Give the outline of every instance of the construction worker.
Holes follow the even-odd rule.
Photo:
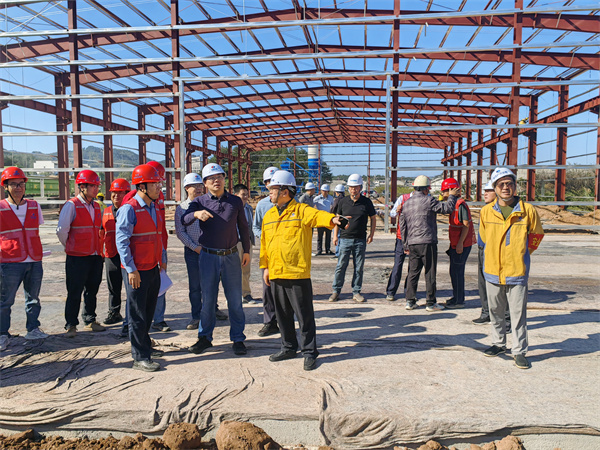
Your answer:
[[[345,196],[345,186],[342,184],[337,184],[334,189],[334,200],[331,207],[330,212],[335,211],[340,200],[342,198]],[[337,240],[335,246],[335,252],[331,259],[337,259],[339,256],[339,235],[340,231],[338,228],[337,235]]]
[[[402,277],[402,271],[405,258],[404,248],[401,235],[401,230],[399,225],[397,222],[396,232],[396,236],[394,256],[394,264],[388,280],[388,283],[386,289],[386,300],[391,301],[395,301],[395,297]],[[389,214],[392,219],[398,217],[401,212],[403,204],[413,193],[407,193],[399,196],[391,209]]]
[[[482,247],[478,245],[478,288],[481,305],[481,316],[471,321],[477,325],[482,325],[490,322],[489,307],[487,299],[486,281],[483,272],[484,252]],[[485,203],[488,204],[496,200],[496,194],[490,180],[483,188],[483,198]],[[507,305],[505,316],[506,326],[506,333],[511,334],[510,309],[508,305]]]
[[[497,167],[492,174],[491,181],[497,197],[495,201],[483,207],[481,211],[478,240],[478,244],[484,248],[484,272],[492,329],[492,346],[483,353],[491,357],[506,352],[506,332],[505,311],[508,305],[510,309],[513,342],[512,353],[516,367],[523,369],[530,369],[530,364],[525,355],[528,349],[526,318],[528,276],[530,268],[530,255],[537,249],[543,238],[544,234],[538,213],[532,205],[524,202],[517,196],[516,176],[509,168]]]
[[[80,191],[78,195],[65,203],[61,210],[56,231],[58,239],[65,248],[66,258],[65,266],[66,274],[67,297],[65,307],[66,337],[75,337],[79,322],[77,317],[79,312],[82,292],[84,300],[82,315],[85,330],[97,332],[105,331],[105,328],[96,321],[97,294],[102,278],[103,259],[100,232],[102,217],[99,205],[95,200],[101,182],[99,177],[94,171],[87,169],[79,172],[76,178],[75,183]]]
[[[96,197],[96,201],[99,205],[101,210],[102,213],[107,206],[104,202],[105,197],[103,193],[99,191]]]
[[[102,217],[102,227],[100,233],[102,241],[104,262],[106,273],[107,284],[109,293],[108,315],[103,323],[108,325],[114,324],[124,321],[121,312],[121,289],[123,281],[121,266],[121,260],[116,248],[115,235],[116,213],[123,203],[124,196],[131,190],[129,182],[123,178],[117,178],[111,184],[110,191],[112,206],[104,209]]]
[[[197,342],[188,349],[191,353],[200,354],[212,346],[212,335],[215,325],[215,310],[220,282],[222,283],[228,306],[230,322],[230,338],[233,343],[233,352],[237,355],[245,355],[247,351],[244,342],[245,317],[242,305],[242,267],[250,262],[250,242],[246,217],[241,199],[225,191],[225,173],[219,164],[207,164],[202,171],[202,178],[208,192],[192,201],[182,219],[182,224],[186,226],[197,220],[202,231],[198,242],[202,248],[199,258],[199,265],[202,269],[201,282],[203,302]],[[242,243],[243,256],[240,263],[237,244],[240,239]]]
[[[358,174],[351,174],[347,182],[348,190],[350,195],[341,199],[333,213],[349,218],[349,227],[340,231],[339,240],[339,257],[334,276],[332,287],[333,292],[329,298],[330,302],[337,301],[344,283],[345,273],[352,255],[354,268],[352,282],[353,301],[364,302],[365,298],[361,295],[366,245],[372,243],[376,227],[376,212],[372,201],[367,197],[361,196],[360,193],[363,183],[362,177]],[[338,244],[337,227],[334,231],[334,245]],[[370,221],[370,232],[367,238],[367,226]]]
[[[441,202],[429,195],[431,187],[430,179],[422,174],[415,178],[413,185],[414,191],[411,197],[404,201],[400,215],[399,223],[401,235],[403,239],[404,252],[409,256],[409,264],[407,278],[405,284],[406,309],[411,310],[417,307],[416,293],[421,270],[425,266],[425,274],[427,294],[426,305],[426,311],[431,312],[445,309],[443,305],[437,304],[436,295],[437,246],[437,228],[436,217],[437,213],[449,214],[454,210],[459,190],[454,188],[449,190],[448,202]]]
[[[242,200],[247,222],[250,241],[250,250],[249,248],[250,261],[247,265],[242,267],[242,299],[243,303],[254,303],[254,300],[251,295],[250,282],[252,255],[252,250],[255,244],[255,238],[252,227],[253,219],[253,211],[252,206],[248,204],[249,190],[247,186],[243,184],[238,184],[233,187],[233,193]],[[243,252],[241,241],[237,242],[238,249],[238,253],[242,259]]]
[[[299,198],[298,202],[301,203],[306,204],[309,206],[314,207],[314,197],[316,189],[316,187],[313,182],[307,182],[305,185],[305,193]]]
[[[319,256],[323,254],[330,255],[335,255],[331,250],[331,229],[326,227],[317,228],[317,251],[311,256]],[[329,195],[330,187],[327,183],[321,186],[321,193],[313,199],[314,207],[320,210],[330,212],[333,204],[333,197]],[[323,238],[326,240],[323,246]]]
[[[134,369],[152,372],[160,369],[160,365],[151,358],[161,356],[162,352],[152,350],[149,331],[160,287],[160,271],[166,267],[166,250],[163,245],[162,235],[164,228],[163,219],[156,205],[159,196],[161,179],[156,169],[148,164],[141,164],[134,169],[132,175],[132,183],[136,188],[136,195],[124,203],[117,214],[116,231],[116,246],[127,278],[126,282],[128,329]]]
[[[11,309],[20,285],[23,284],[25,296],[26,323],[27,333],[24,338],[28,340],[44,339],[49,336],[40,329],[39,315],[41,308],[39,296],[43,276],[42,259],[43,253],[41,241],[39,235],[39,225],[43,224],[42,210],[36,201],[25,199],[27,178],[21,169],[14,167],[7,167],[2,171],[0,182],[7,195],[7,199],[0,200],[0,283],[1,287],[0,302],[0,352],[8,347],[10,337]]]
[[[264,326],[258,331],[258,336],[263,337],[276,334],[280,332],[277,322],[275,312],[275,305],[273,295],[271,289],[264,281],[264,277],[261,276],[263,288],[262,296],[263,308],[263,318]],[[266,212],[274,206],[271,202],[270,195],[259,201],[256,206],[253,224],[253,230],[256,240],[261,239],[263,218]],[[266,169],[263,173],[263,182],[268,189],[272,177],[275,172],[279,170],[277,167],[271,166]],[[263,268],[260,272],[264,272]]]
[[[449,236],[450,246],[447,252],[450,259],[449,269],[452,286],[453,294],[452,298],[445,302],[445,307],[449,309],[455,309],[464,308],[465,296],[464,280],[465,266],[473,244],[476,242],[475,234],[470,210],[466,202],[461,196],[461,190],[460,185],[456,179],[452,178],[448,178],[442,181],[441,190],[444,201],[449,198],[449,190],[452,188],[458,190],[458,199],[456,203],[454,211],[449,215]]]
[[[201,249],[198,240],[201,232],[198,222],[196,221],[186,227],[181,223],[181,219],[187,210],[191,202],[199,196],[204,194],[204,185],[201,176],[196,173],[189,173],[184,178],[184,188],[187,195],[187,199],[177,206],[175,213],[175,226],[176,234],[179,239],[184,245],[184,258],[186,265],[188,275],[189,291],[189,299],[191,307],[191,319],[186,327],[188,330],[198,329],[200,321],[200,317],[202,306],[202,293],[200,279],[199,256]]]
[[[163,246],[166,251],[168,244],[168,234],[166,228],[164,197],[162,189],[166,176],[166,171],[163,165],[156,161],[149,161],[147,164],[156,169],[160,177],[159,196],[155,201],[156,203],[157,210],[162,217],[162,223],[164,228],[162,232]],[[164,316],[166,308],[166,295],[163,294],[158,297],[154,315],[152,328],[158,331],[167,332],[172,330],[165,321]],[[136,190],[129,192],[125,197],[124,202],[128,201],[136,195]],[[124,320],[124,329],[121,335],[127,335],[127,332],[125,328],[128,324]]]
[[[270,286],[275,299],[276,315],[281,333],[281,350],[268,358],[274,362],[295,358],[298,348],[294,319],[295,314],[299,324],[301,338],[300,349],[304,357],[304,370],[313,370],[316,366],[316,359],[318,355],[316,340],[316,329],[313,305],[313,291],[310,277],[311,263],[312,227],[327,227],[331,229],[335,225],[341,225],[339,218],[328,212],[315,209],[295,201],[296,183],[294,176],[290,172],[279,170],[273,176],[269,186],[270,198],[275,207],[268,210],[264,217],[261,237],[260,260],[260,267],[264,269],[263,276],[265,283]]]

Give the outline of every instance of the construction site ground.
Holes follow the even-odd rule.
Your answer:
[[[351,301],[351,264],[339,303],[328,303],[336,261],[326,256],[313,257],[312,276],[320,357],[316,371],[303,372],[301,358],[271,364],[267,356],[279,350],[279,336],[257,337],[262,324],[261,304],[245,305],[248,356],[235,356],[230,346],[228,321],[218,321],[214,336],[214,347],[202,355],[193,355],[185,349],[196,341],[197,331],[186,330],[190,315],[183,247],[174,235],[170,235],[168,272],[175,284],[167,294],[166,320],[172,332],[152,332],[151,336],[165,353],[159,373],[133,371],[129,342],[118,337],[120,325],[113,325],[104,333],[80,332],[73,340],[64,337],[65,256],[54,234],[56,221],[50,216],[41,231],[44,248],[53,252],[44,259],[41,323],[50,337],[42,342],[25,341],[24,301],[21,293],[12,309],[11,333],[17,334],[0,358],[0,432],[5,434],[32,428],[42,433],[95,437],[141,433],[159,437],[171,422],[195,422],[212,437],[222,420],[245,420],[260,426],[280,444],[315,446],[327,444],[337,449],[391,448],[398,444],[414,448],[431,438],[450,444],[490,442],[493,437],[514,433],[523,437],[526,449],[600,449],[600,325],[600,236],[588,233],[549,233],[532,257],[528,310],[529,357],[532,365],[530,370],[518,370],[509,354],[487,359],[482,353],[491,343],[489,325],[477,326],[470,322],[479,315],[476,250],[471,253],[466,268],[466,309],[427,313],[424,307],[424,279],[420,282],[419,309],[407,312],[401,288],[395,302],[385,301],[385,286],[393,262],[394,236],[379,230],[367,250],[363,290],[367,302],[360,304]],[[437,283],[439,303],[452,296],[448,272],[446,227],[441,226]],[[261,286],[257,246],[253,251],[251,285],[254,298],[260,298]],[[105,319],[107,311],[107,287],[103,282],[98,297],[98,320]],[[226,302],[221,290],[218,303],[226,311]]]

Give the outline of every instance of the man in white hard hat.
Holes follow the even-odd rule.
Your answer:
[[[492,329],[492,346],[484,352],[486,356],[496,356],[507,351],[505,312],[509,305],[512,328],[512,354],[516,367],[523,369],[530,369],[530,364],[525,355],[528,349],[526,318],[528,279],[530,264],[530,255],[537,249],[543,238],[544,234],[538,213],[533,206],[523,201],[517,196],[516,175],[507,168],[497,167],[490,178],[497,197],[495,201],[483,207],[481,211],[478,244],[484,248],[484,272]]]
[[[482,246],[478,246],[478,287],[479,295],[482,307],[481,308],[481,313],[480,317],[471,321],[475,324],[480,325],[490,323],[489,307],[487,299],[486,281],[483,272],[484,252]],[[483,188],[483,199],[486,204],[488,204],[496,200],[496,194],[490,180]],[[508,304],[505,315],[507,327],[507,333],[511,333],[510,314]]]
[[[338,204],[334,213],[349,219],[349,226],[340,232],[339,241],[339,256],[332,286],[333,294],[329,297],[329,301],[333,302],[338,300],[344,283],[345,273],[352,255],[354,268],[352,282],[353,301],[364,302],[366,298],[361,294],[366,246],[372,242],[376,227],[376,212],[372,201],[367,197],[360,195],[363,182],[362,177],[357,174],[353,174],[348,177],[347,187],[350,195],[341,199]],[[338,244],[337,226],[334,230],[334,245]],[[367,238],[367,226],[370,220],[370,232]]]
[[[263,327],[259,330],[258,335],[263,337],[280,333],[275,314],[275,303],[271,289],[264,281],[264,277],[261,276],[263,287],[262,297],[263,307]],[[260,241],[262,230],[263,218],[267,211],[275,206],[271,202],[270,195],[258,201],[253,221],[253,231],[256,239]],[[266,169],[263,173],[263,182],[268,189],[272,176],[279,170],[277,167],[271,166]]]
[[[286,171],[277,171],[273,176],[269,187],[271,201],[275,206],[268,211],[264,217],[261,237],[260,266],[264,270],[263,275],[265,283],[271,286],[275,300],[277,321],[281,330],[281,350],[268,358],[272,363],[294,358],[299,347],[304,356],[304,370],[312,370],[316,368],[317,349],[312,286],[310,277],[311,263],[312,227],[331,227],[342,224],[338,218],[329,212],[317,210],[295,201],[296,183],[294,176]],[[294,314],[298,321],[300,329],[300,346],[297,340],[294,321]]]
[[[188,275],[189,291],[189,299],[191,307],[191,318],[186,328],[190,330],[198,329],[200,321],[200,317],[202,306],[202,293],[199,274],[200,273],[199,260],[199,255],[201,251],[201,247],[198,243],[201,231],[198,221],[195,221],[189,225],[185,226],[182,224],[181,219],[189,207],[190,203],[196,198],[204,194],[204,186],[201,175],[195,173],[189,173],[184,178],[184,188],[187,195],[187,199],[177,206],[174,217],[176,234],[178,238],[184,245],[184,258],[186,265]]]
[[[312,256],[319,256],[323,254],[330,255],[334,254],[331,250],[331,229],[324,227],[317,228],[317,251]],[[333,197],[329,195],[330,187],[327,183],[321,186],[321,193],[314,198],[314,207],[318,209],[318,210],[330,212],[333,202]],[[325,238],[325,242],[323,246],[323,238]]]
[[[441,202],[429,195],[431,186],[430,179],[423,175],[418,175],[413,182],[414,191],[412,196],[404,201],[400,215],[399,222],[400,232],[403,240],[404,250],[409,257],[409,264],[405,287],[406,309],[411,310],[417,308],[417,288],[421,270],[425,266],[425,274],[427,295],[426,302],[426,311],[431,312],[445,309],[437,303],[436,294],[437,248],[438,241],[436,217],[437,213],[449,214],[454,210],[458,197],[459,189],[449,189],[449,196],[447,202]]]
[[[225,191],[225,173],[220,165],[212,163],[205,166],[202,171],[202,178],[208,192],[192,201],[182,219],[182,224],[187,226],[197,220],[201,230],[198,242],[202,248],[199,257],[199,265],[201,269],[201,284],[203,301],[197,342],[188,349],[191,353],[199,354],[211,347],[216,318],[215,311],[220,281],[222,284],[228,307],[230,323],[230,338],[233,343],[233,351],[235,355],[245,355],[247,351],[244,341],[245,316],[242,305],[242,267],[250,262],[250,241],[247,221],[242,201],[239,197]],[[243,255],[240,265],[237,244],[240,239],[242,243]]]
[[[306,204],[309,206],[314,207],[314,197],[316,189],[316,187],[313,182],[307,182],[305,185],[305,193],[299,198],[298,202],[301,203]]]

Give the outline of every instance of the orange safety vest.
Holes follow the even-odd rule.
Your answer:
[[[161,263],[163,246],[162,236],[164,223],[161,213],[156,213],[157,223],[155,224],[150,214],[146,209],[140,205],[136,199],[131,199],[125,203],[132,206],[136,215],[136,221],[130,241],[130,247],[135,266],[139,270],[148,270],[152,269]]]
[[[400,210],[401,211],[397,212],[396,218],[397,216],[396,228],[397,232],[396,233],[397,239],[401,240],[401,229],[399,225],[399,220],[402,209],[404,202],[410,198],[411,194],[412,193],[402,194],[402,201]]]
[[[471,219],[470,209],[463,198],[459,198],[453,211],[449,218],[449,236],[451,247],[456,248],[462,229],[464,225],[458,219],[460,205],[465,204],[469,215],[469,219]],[[472,220],[470,220],[468,233],[463,243],[463,247],[471,247],[476,241]]]
[[[164,195],[161,191],[157,200],[154,201],[156,206],[157,210],[162,217],[162,221],[163,225],[162,235],[163,245],[164,249],[167,249],[168,239],[168,235],[166,229],[165,207],[164,202]],[[138,190],[133,190],[128,192],[124,198],[123,203],[126,203],[133,198],[136,194]]]
[[[101,255],[102,245],[100,235],[100,229],[102,220],[100,206],[94,200],[93,204],[95,215],[93,223],[87,208],[77,196],[68,201],[73,203],[76,211],[76,215],[71,225],[66,244],[65,253],[71,256],[87,256],[95,254]]]
[[[116,223],[115,218],[113,214],[113,207],[109,206],[104,209],[102,217],[102,229],[101,233],[103,244],[103,250],[102,254],[104,257],[113,258],[118,252],[117,250],[115,237]]]
[[[36,201],[25,199],[27,210],[24,223],[22,224],[14,212],[6,199],[0,202],[0,262],[5,263],[15,263],[24,261],[29,256],[35,261],[41,261],[43,252],[41,241],[39,235],[39,228],[38,205]]]

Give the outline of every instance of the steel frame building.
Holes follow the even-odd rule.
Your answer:
[[[600,112],[600,6],[569,1],[543,6],[521,0],[457,1],[451,10],[434,10],[434,1],[366,0],[351,8],[336,0],[326,3],[307,0],[246,0],[241,7],[232,1],[159,0],[136,5],[129,1],[70,0],[66,1],[3,1],[0,17],[7,27],[1,34],[0,91],[0,166],[4,166],[3,138],[27,136],[56,136],[61,199],[69,198],[69,173],[83,167],[82,150],[85,136],[103,136],[105,167],[107,188],[113,177],[113,136],[136,135],[140,164],[148,160],[148,142],[163,144],[169,185],[175,177],[175,200],[181,200],[183,174],[191,169],[192,154],[199,151],[205,163],[214,154],[218,162],[227,161],[229,185],[233,185],[233,165],[237,164],[237,182],[250,178],[251,152],[280,147],[340,143],[386,143],[389,193],[396,193],[396,175],[403,163],[402,145],[443,150],[444,175],[458,175],[471,193],[471,171],[477,171],[475,200],[481,200],[482,172],[499,164],[498,145],[505,145],[504,164],[527,169],[527,199],[535,199],[538,129],[556,129],[556,156],[549,168],[555,171],[554,202],[565,203],[566,171],[567,167],[567,139],[570,128],[594,134],[596,141],[596,164],[581,167],[595,169],[595,207],[600,204],[600,133],[597,120]],[[6,112],[18,106],[54,116],[54,130],[20,129],[6,121]],[[125,104],[137,111],[132,125],[114,114],[114,104]],[[553,93],[557,95],[555,107],[549,115],[540,110],[540,97]],[[41,81],[34,88],[19,78],[18,73],[36,74]],[[570,103],[569,90],[583,86],[587,91],[571,97],[580,101]],[[527,143],[519,162],[519,136],[524,136]],[[69,147],[73,152],[73,168],[69,164]],[[162,126],[148,126],[149,118]]]

